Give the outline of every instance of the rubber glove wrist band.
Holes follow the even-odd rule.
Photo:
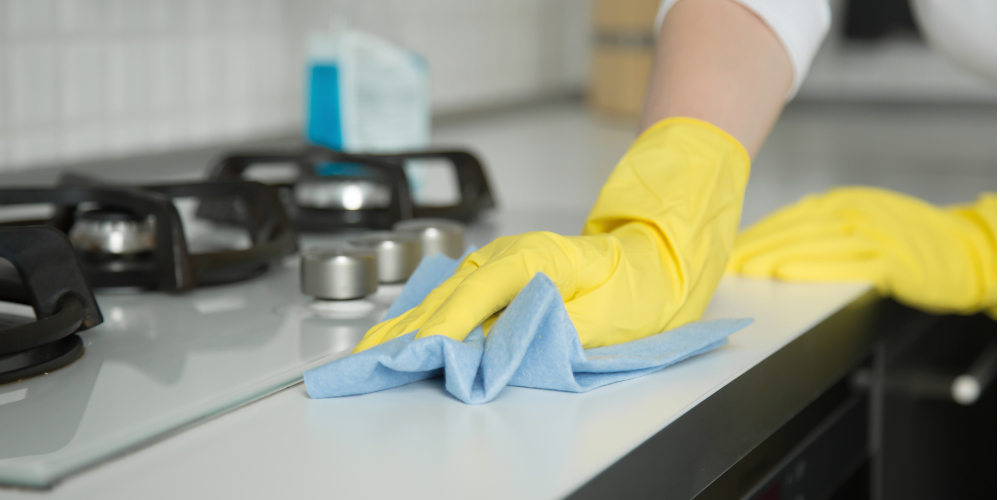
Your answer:
[[[659,130],[673,125],[684,124],[692,125],[712,131],[734,146],[741,153],[745,160],[745,164],[749,167],[751,160],[745,147],[735,138],[727,132],[713,124],[706,121],[690,117],[678,116],[663,119],[653,124],[642,132],[632,144],[639,144],[645,139]]]

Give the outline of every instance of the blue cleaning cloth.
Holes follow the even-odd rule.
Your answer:
[[[304,378],[307,391],[312,399],[363,394],[395,387],[444,374],[446,391],[467,404],[489,403],[506,385],[573,392],[584,392],[598,387],[648,374],[685,359],[717,348],[725,344],[729,335],[752,323],[751,319],[726,319],[691,323],[650,337],[607,347],[583,349],[556,287],[548,277],[539,272],[515,298],[494,325],[487,338],[479,326],[462,342],[442,336],[433,336],[416,340],[414,332],[306,372]],[[439,254],[423,260],[387,313],[385,319],[395,317],[418,305],[428,293],[453,274],[460,262]]]

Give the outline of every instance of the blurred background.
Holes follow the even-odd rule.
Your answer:
[[[487,163],[498,200],[505,208],[585,214],[611,168],[636,135],[636,121],[650,67],[657,0],[410,0],[333,1],[311,0],[0,0],[0,171],[8,172],[190,150],[215,150],[226,145],[263,140],[297,141],[302,135],[308,33],[325,29],[335,17],[424,56],[429,69],[433,144],[465,146],[479,152]],[[745,223],[805,193],[838,184],[875,184],[907,192],[941,203],[965,200],[996,183],[996,85],[960,68],[930,48],[920,36],[906,0],[834,1],[832,29],[803,85],[755,162],[744,218]],[[204,170],[205,164],[172,167],[168,162],[157,167],[157,176],[178,177]],[[8,182],[43,179],[40,174],[7,176]],[[184,157],[186,163],[209,162],[207,154]]]
[[[433,143],[461,145],[481,152],[489,167],[500,202],[510,208],[586,211],[614,163],[632,139],[650,65],[657,0],[515,0],[500,2],[473,0],[375,0],[359,2],[308,0],[0,0],[0,172],[218,146],[268,138],[298,138],[303,127],[305,58],[308,32],[325,28],[335,15],[349,20],[351,25],[416,51],[429,63]],[[979,187],[996,185],[996,82],[982,80],[931,50],[918,34],[906,0],[833,1],[833,25],[807,79],[755,163],[745,220],[749,220],[808,191],[842,183],[878,184],[916,194],[940,203],[970,198]],[[554,178],[561,182],[559,190],[532,188]]]

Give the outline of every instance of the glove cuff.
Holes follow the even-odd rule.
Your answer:
[[[751,160],[745,149],[737,140],[714,125],[693,118],[675,117],[660,121],[641,134],[620,161],[606,183],[584,227],[583,235],[610,234],[621,242],[624,259],[639,274],[655,275],[656,286],[665,289],[662,329],[668,329],[698,319],[714,293],[723,272],[736,237]]]
[[[722,129],[706,121],[690,117],[678,116],[663,119],[655,123],[642,132],[636,139],[630,149],[631,150],[641,143],[665,129],[672,127],[692,127],[706,130],[713,134],[718,135],[720,139],[728,143],[728,146],[739,152],[745,160],[746,167],[749,173],[751,161],[748,153],[744,146],[734,137]]]

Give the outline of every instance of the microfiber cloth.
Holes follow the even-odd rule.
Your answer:
[[[585,392],[598,387],[648,374],[685,359],[717,348],[725,344],[729,335],[751,323],[752,319],[726,319],[695,322],[649,337],[612,346],[583,349],[557,288],[546,275],[539,273],[519,293],[496,322],[487,337],[479,326],[461,342],[440,335],[415,340],[416,331],[304,373],[306,390],[312,399],[363,394],[396,387],[420,380],[444,375],[446,390],[465,404],[479,404],[491,401],[506,385],[571,392]],[[455,272],[460,262],[439,254],[424,259],[387,312],[385,319],[395,317],[418,305],[427,294]]]

